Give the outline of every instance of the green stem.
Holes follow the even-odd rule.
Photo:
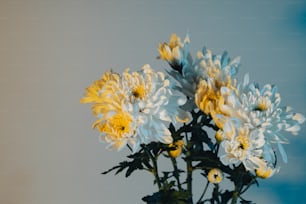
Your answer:
[[[127,146],[128,148],[132,153],[133,151],[130,145],[128,143]]]
[[[216,144],[215,149],[215,153],[217,156],[219,151],[220,145],[220,144]]]
[[[190,145],[191,145],[188,139],[187,132],[185,135],[187,143],[187,147],[186,160],[187,178],[186,179],[187,187],[187,191],[190,197],[190,202],[193,203],[192,192],[192,172],[193,170],[192,163],[189,157],[190,157],[190,148],[191,150]]]
[[[188,158],[186,162],[187,164],[187,192],[189,193],[191,201],[191,203],[193,203],[192,200],[192,169],[193,171],[191,162]]]
[[[239,194],[236,187],[235,190],[233,193],[231,204],[236,204],[238,199]]]
[[[237,184],[235,184],[235,189],[233,193],[232,200],[231,204],[236,204],[239,196],[240,196],[241,188],[242,187],[240,182]]]
[[[177,181],[179,191],[180,190],[182,190],[181,185],[179,178],[179,171],[178,171],[176,159],[171,157],[172,164],[174,169],[174,173],[173,174]]]
[[[158,173],[157,158],[152,155],[150,151],[149,151],[145,145],[142,145],[143,148],[152,161],[153,165],[153,167],[152,172],[155,178],[159,190],[162,190],[162,187]]]
[[[207,190],[209,185],[209,181],[207,181],[206,185],[203,192],[200,197],[197,203],[200,203],[204,196]]]
[[[245,189],[241,191],[240,195],[241,195],[247,191],[252,184],[254,184],[254,181],[257,179],[253,178],[248,184]]]

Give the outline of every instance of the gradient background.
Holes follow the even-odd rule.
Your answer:
[[[141,197],[156,190],[152,183],[152,176],[139,171],[127,179],[123,176],[99,175],[103,171],[124,160],[127,151],[118,152],[105,150],[105,145],[98,142],[98,133],[90,128],[94,119],[90,112],[89,106],[79,104],[79,100],[83,95],[86,87],[106,70],[112,68],[120,71],[128,66],[135,70],[148,62],[153,67],[162,70],[168,66],[163,62],[156,60],[158,43],[167,41],[173,31],[183,37],[189,31],[191,39],[191,51],[193,55],[205,45],[212,49],[214,53],[221,53],[225,48],[232,57],[241,56],[242,62],[239,77],[249,72],[251,79],[262,85],[266,83],[277,84],[282,97],[282,105],[290,105],[306,116],[306,66],[306,2],[297,0],[283,0],[199,1],[156,1],[142,0],[124,1],[106,0],[102,1],[72,0],[0,0],[0,204],[55,204],[141,203]],[[289,157],[288,165],[281,163],[281,172],[269,180],[260,181],[260,188],[253,186],[246,197],[258,203],[306,203],[306,159],[306,125],[304,124],[298,137],[288,135],[292,144],[285,146]],[[194,188],[200,192],[205,184],[198,180]]]

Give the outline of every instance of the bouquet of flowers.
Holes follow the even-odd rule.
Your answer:
[[[109,144],[108,148],[119,150],[125,147],[129,148],[131,153],[125,160],[102,174],[115,171],[115,175],[124,171],[127,178],[137,170],[145,170],[153,175],[157,191],[142,198],[145,203],[238,203],[252,203],[244,198],[243,194],[254,184],[258,184],[258,179],[266,179],[278,172],[279,168],[277,157],[281,157],[283,161],[288,161],[283,145],[289,142],[282,132],[287,132],[296,135],[305,119],[302,114],[294,112],[290,106],[280,106],[281,98],[275,85],[267,84],[261,87],[256,83],[250,82],[247,74],[239,84],[235,76],[240,66],[240,57],[230,59],[226,51],[219,55],[215,55],[208,49],[204,48],[193,58],[189,51],[190,40],[188,36],[182,41],[176,34],[172,34],[169,42],[158,44],[159,59],[165,60],[170,66],[165,73],[153,69],[148,65],[144,65],[139,71],[131,71],[127,69],[121,74],[111,70],[104,73],[101,78],[95,81],[86,90],[85,96],[81,99],[81,103],[91,103],[93,115],[98,119],[92,125],[99,131],[101,140]],[[207,184],[203,186],[203,193],[195,199],[192,186],[194,174],[197,170]],[[161,156],[172,164],[171,170],[163,170],[159,163]],[[227,179],[226,189],[223,184]]]

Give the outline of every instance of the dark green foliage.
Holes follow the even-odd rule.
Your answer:
[[[226,190],[225,192],[221,193],[220,198],[221,196],[221,203],[228,203],[231,198],[232,198],[233,192],[233,191]]]
[[[125,161],[121,162],[116,166],[104,172],[102,172],[102,174],[106,174],[112,171],[116,170],[118,170],[114,173],[117,174],[121,172],[127,168],[125,176],[128,177],[136,170],[143,170],[144,168],[151,169],[153,168],[149,162],[149,158],[145,152],[141,151],[140,152],[127,156],[130,159],[132,159],[132,161]]]
[[[169,151],[177,149],[176,147],[158,142],[152,142],[148,144],[142,144],[141,149],[137,152],[128,156],[126,161],[121,162],[116,166],[102,173],[106,174],[113,171],[117,174],[125,170],[125,176],[128,177],[136,170],[146,170],[154,175],[154,182],[158,187],[158,191],[141,199],[148,204],[177,204],[194,203],[192,192],[192,173],[199,170],[205,181],[209,171],[214,168],[220,169],[224,175],[224,179],[228,179],[234,184],[235,188],[231,190],[230,189],[224,190],[217,184],[208,184],[200,198],[196,203],[198,204],[211,203],[221,204],[230,203],[252,204],[240,196],[253,184],[258,184],[256,177],[246,170],[242,163],[238,166],[227,166],[222,163],[219,158],[218,152],[220,144],[216,143],[207,133],[204,127],[217,131],[218,129],[215,125],[211,123],[211,118],[199,111],[198,112],[192,111],[192,121],[176,130],[172,122],[169,126],[169,129],[172,134],[173,141],[184,140],[185,144],[181,157],[186,163],[186,170],[178,169],[176,158],[171,158],[168,154]],[[157,161],[160,156],[170,159],[173,167],[172,171],[159,171]],[[208,185],[213,187],[211,196],[205,195]]]

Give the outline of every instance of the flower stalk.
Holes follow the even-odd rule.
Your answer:
[[[197,202],[197,203],[201,203],[202,200],[205,195],[207,190],[209,186],[209,181],[207,181],[204,189],[200,197]]]
[[[180,177],[179,172],[179,170],[177,166],[177,162],[176,159],[171,157],[171,160],[173,168],[174,169],[173,174],[177,182],[177,186],[179,191],[183,190],[182,189],[180,180],[179,175]]]
[[[160,181],[160,178],[158,172],[157,157],[158,156],[154,157],[152,154],[148,149],[146,146],[147,145],[141,145],[144,150],[149,157],[152,162],[153,167],[151,171],[155,178],[155,180],[157,184],[159,190],[162,190],[162,185]]]
[[[237,188],[235,185],[235,190],[234,190],[231,202],[231,204],[236,204],[237,202],[238,196],[239,198],[239,193]]]
[[[192,171],[193,173],[192,163],[188,158],[189,155],[187,153],[186,158],[187,156],[186,162],[187,168],[186,166],[187,172],[187,176],[186,180],[187,184],[187,191],[190,197],[190,200],[192,204],[193,195],[192,197],[193,194],[192,193]]]

